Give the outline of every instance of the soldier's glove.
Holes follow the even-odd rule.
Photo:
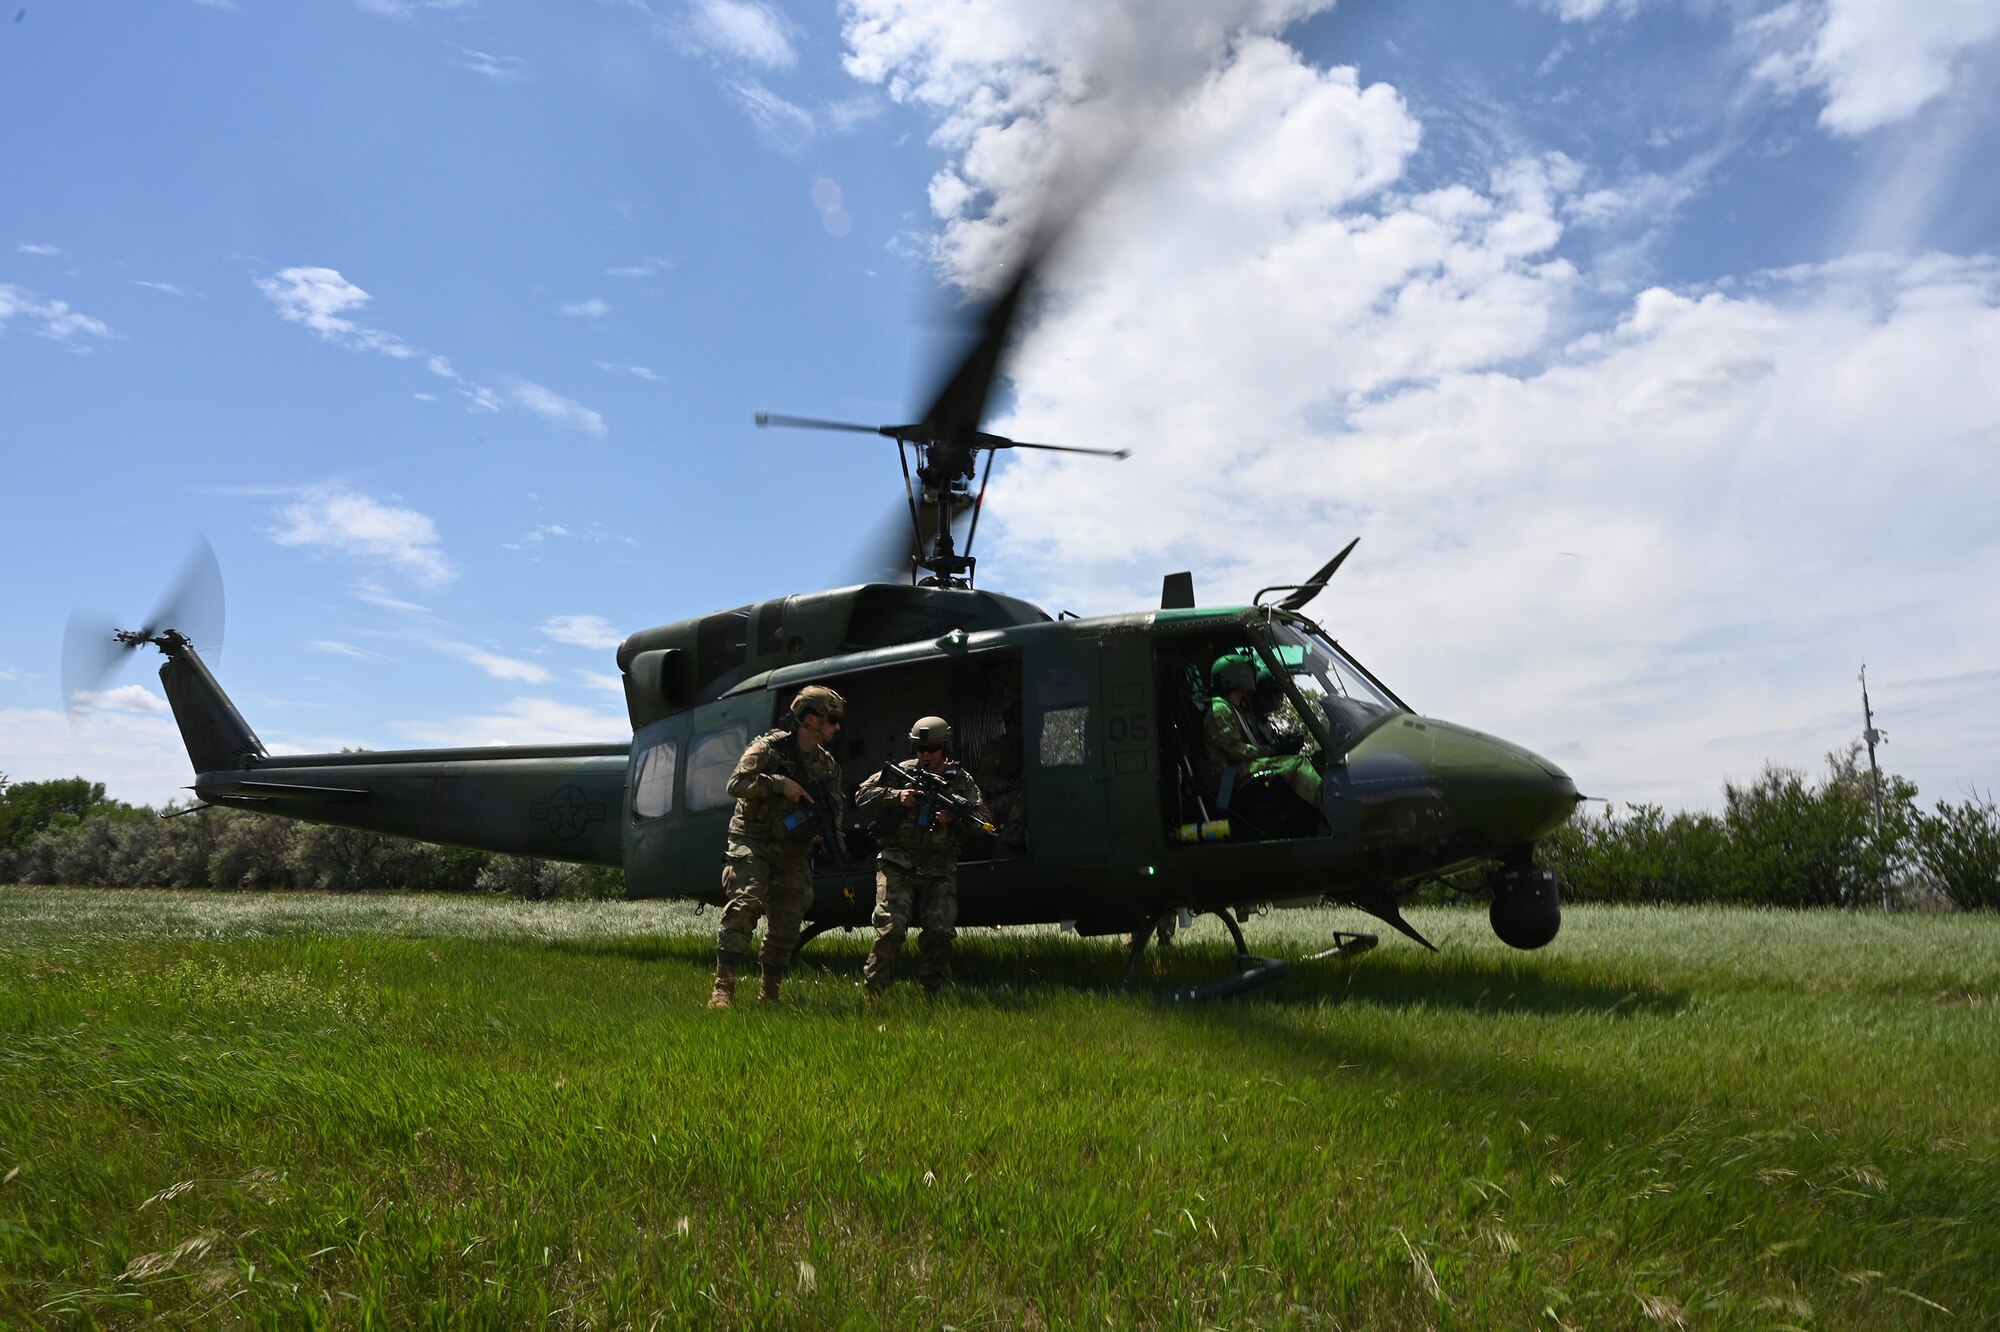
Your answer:
[[[1307,738],[1303,735],[1278,736],[1275,747],[1278,754],[1287,756],[1299,754],[1307,744]]]

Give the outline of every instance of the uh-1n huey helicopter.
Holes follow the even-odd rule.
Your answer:
[[[1302,584],[1264,589],[1249,605],[1197,606],[1190,573],[1168,574],[1158,608],[1091,618],[1053,616],[1024,600],[976,586],[972,542],[994,453],[1018,447],[1125,456],[1121,452],[1018,442],[979,429],[1018,308],[1047,249],[1025,256],[919,422],[881,427],[759,413],[758,424],[862,431],[895,440],[903,465],[910,528],[894,580],[784,596],[632,633],[616,651],[633,733],[629,742],[299,755],[271,755],[218,684],[187,634],[163,621],[91,640],[82,674],[106,675],[118,652],[151,643],[167,657],[159,673],[194,768],[199,801],[477,849],[624,868],[630,896],[721,900],[719,866],[732,804],[724,786],[748,741],[787,715],[787,700],[807,683],[834,686],[848,704],[836,754],[848,789],[905,752],[911,719],[929,713],[951,719],[960,760],[1003,777],[1017,815],[996,835],[969,842],[958,876],[961,926],[1064,923],[1085,934],[1131,934],[1133,972],[1152,932],[1183,912],[1218,914],[1238,945],[1238,974],[1184,995],[1233,992],[1283,973],[1285,963],[1251,957],[1238,922],[1273,899],[1348,903],[1431,947],[1400,915],[1398,897],[1443,875],[1486,863],[1491,925],[1504,942],[1529,950],[1550,942],[1561,925],[1555,877],[1533,861],[1534,844],[1569,818],[1580,797],[1556,765],[1506,741],[1416,713],[1303,612],[1355,546],[1353,542]],[[1321,777],[1316,808],[1274,776],[1212,761],[1202,731],[1225,662],[1248,664],[1286,749],[1303,747]],[[866,923],[874,900],[868,834],[855,826],[818,850],[808,935]],[[1374,936],[1340,932],[1331,952],[1372,945]]]

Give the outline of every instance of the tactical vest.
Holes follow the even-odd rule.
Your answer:
[[[759,736],[747,747],[730,780],[731,790],[738,790],[747,778],[758,778],[756,786],[737,799],[729,827],[731,836],[783,846],[796,845],[803,851],[811,837],[796,837],[782,824],[787,815],[811,808],[805,804],[787,801],[779,791],[780,781],[765,782],[762,778],[790,778],[805,787],[819,782],[833,802],[836,819],[840,814],[840,770],[837,762],[824,747],[808,753],[799,746],[793,732],[778,728]]]
[[[975,833],[969,825],[935,819],[928,827],[920,826],[917,809],[908,810],[882,837],[881,859],[912,869],[935,873],[955,868],[959,844]],[[978,786],[962,768],[951,763],[943,775],[949,794],[976,807],[982,799]],[[863,788],[863,796],[880,793],[867,803],[880,808],[896,798],[894,790],[879,785],[872,776]],[[921,761],[913,757],[896,765],[906,771],[915,771]]]

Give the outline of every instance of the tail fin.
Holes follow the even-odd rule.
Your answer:
[[[243,769],[268,753],[186,638],[170,631],[153,639],[168,659],[160,670],[160,677],[196,774]]]

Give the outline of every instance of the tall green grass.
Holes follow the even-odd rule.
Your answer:
[[[1412,912],[1440,954],[1391,937],[1365,957],[1303,964],[1275,987],[1227,1004],[1173,1010],[1121,995],[1123,948],[1046,931],[967,932],[957,986],[933,1006],[905,986],[869,1009],[858,1003],[861,934],[814,942],[779,1005],[707,1013],[714,916],[681,906],[0,889],[0,1325],[143,1322],[350,1326],[540,1323],[580,1326],[1253,1327],[1971,1327],[2000,1323],[1999,920],[1702,910],[1576,909],[1547,951],[1512,954],[1467,910]],[[1224,932],[1204,921],[1148,969],[1154,988],[1210,978],[1228,969]],[[1307,911],[1263,917],[1247,927],[1254,948],[1299,958],[1358,917]]]

